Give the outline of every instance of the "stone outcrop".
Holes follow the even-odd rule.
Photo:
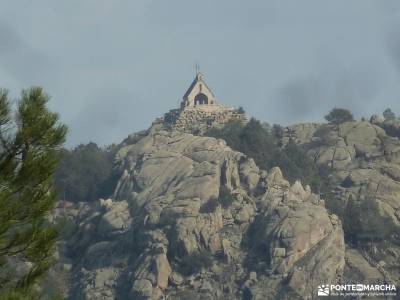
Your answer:
[[[266,266],[271,276],[259,276],[258,282],[250,284],[247,291],[251,294],[253,299],[275,299],[279,298],[292,299],[296,298],[311,299],[316,296],[315,283],[320,282],[335,283],[342,274],[344,266],[344,239],[341,224],[336,215],[329,215],[325,209],[321,199],[297,182],[291,186],[283,177],[279,169],[275,167],[268,178],[268,192],[261,198],[261,203],[268,208],[261,213],[254,224],[255,234],[258,238],[255,242],[255,249],[264,249],[268,257]],[[260,257],[262,253],[256,252],[254,257]]]
[[[164,117],[164,121],[167,126],[179,131],[196,134],[197,135],[204,133],[208,129],[214,127],[220,127],[227,123],[234,121],[246,123],[247,119],[244,113],[239,112],[237,109],[225,107],[221,105],[208,106],[204,105],[203,106],[191,107],[187,107],[183,109],[177,109],[169,111]]]
[[[373,118],[371,122],[350,122],[338,125],[320,124],[303,124],[291,126],[285,129],[284,142],[293,141],[305,148],[308,154],[320,168],[330,173],[329,179],[332,191],[331,196],[327,205],[342,217],[348,236],[356,236],[358,240],[374,241],[367,245],[368,250],[363,253],[354,254],[355,250],[347,255],[347,265],[346,270],[355,270],[360,278],[377,278],[376,272],[384,276],[386,281],[394,280],[398,275],[400,264],[394,261],[398,258],[398,240],[400,233],[400,141],[396,138],[390,136],[378,125],[383,122],[376,122],[377,118]],[[359,256],[364,257],[370,256],[369,266],[362,267]],[[351,272],[346,272],[352,279]]]
[[[299,182],[292,184],[284,179],[279,168],[274,168],[268,172],[257,167],[252,159],[229,148],[224,141],[212,138],[195,136],[175,131],[165,131],[161,125],[155,125],[149,130],[126,139],[116,157],[116,165],[122,175],[114,193],[114,199],[100,200],[92,205],[63,203],[54,213],[55,217],[67,218],[77,224],[66,244],[66,256],[72,260],[70,298],[103,299],[284,299],[312,299],[321,280],[325,283],[336,283],[343,273],[345,262],[345,249],[341,221],[334,215],[328,213],[324,206],[324,201]]]
[[[360,209],[360,222],[370,219],[362,215],[372,212],[365,207],[370,206],[375,216],[381,219],[382,223],[389,222],[395,227],[400,228],[399,210],[400,206],[400,184],[399,180],[400,170],[400,140],[387,136],[383,129],[368,122],[348,122],[337,126],[331,125],[302,124],[293,126],[287,129],[284,141],[292,140],[305,147],[309,154],[319,166],[333,170],[334,180],[339,187],[336,191],[338,201],[342,201],[345,207],[350,199],[367,209]]]
[[[368,282],[383,283],[385,279],[383,275],[379,270],[370,264],[360,253],[360,252],[354,249],[348,248],[346,250],[346,254],[345,258],[346,262],[346,267],[345,269],[346,277],[350,278],[354,282]]]
[[[302,124],[285,128],[282,143],[294,142],[302,146],[319,167],[329,171],[332,194],[326,198],[312,192],[310,187],[298,181],[291,183],[284,178],[280,169],[260,170],[251,158],[229,148],[223,140],[197,136],[168,128],[162,123],[156,123],[148,130],[129,136],[121,145],[115,159],[116,169],[121,175],[112,198],[91,203],[60,202],[52,215],[53,220],[64,220],[69,234],[59,244],[59,262],[52,274],[56,277],[64,276],[67,281],[65,297],[72,299],[315,299],[319,284],[349,283],[393,283],[399,286],[400,266],[400,247],[398,243],[400,223],[400,142],[375,125],[367,122],[352,122],[335,126],[324,124]],[[366,237],[364,245],[345,244],[345,234],[348,242],[354,234],[361,239]]]

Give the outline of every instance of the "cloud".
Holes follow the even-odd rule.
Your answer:
[[[349,107],[357,114],[368,115],[389,106],[395,111],[399,111],[398,99],[400,92],[395,64],[400,71],[400,43],[396,29],[398,15],[393,8],[398,1],[390,0],[381,5],[375,1],[333,1],[328,4],[315,0],[295,4],[291,1],[269,1],[257,0],[245,5],[240,0],[224,1],[205,0],[200,3],[176,1],[165,2],[140,0],[136,1],[76,0],[58,2],[46,0],[42,3],[11,1],[0,8],[0,81],[16,95],[20,88],[35,84],[42,85],[52,97],[49,104],[70,127],[69,145],[92,140],[100,144],[114,142],[132,132],[149,126],[152,120],[177,104],[193,75],[193,65],[198,61],[221,103],[231,106],[243,105],[248,113],[262,120],[284,124],[305,121],[321,120],[328,110],[335,106]],[[388,51],[382,45],[383,33],[389,29],[395,30],[387,45],[392,60],[389,64]]]
[[[396,30],[391,30],[387,36],[387,49],[390,56],[398,71],[400,71],[400,32],[396,27]]]
[[[116,88],[106,87],[100,89],[82,100],[86,101],[83,108],[69,124],[70,128],[70,139],[68,139],[68,146],[89,142],[88,140],[94,141],[100,144],[118,142],[131,133],[132,128],[139,128],[144,124],[138,124],[140,120],[135,120],[135,112],[145,107],[131,91]],[[146,127],[148,123],[143,126]]]
[[[317,79],[309,78],[305,78],[301,79],[295,79],[289,82],[279,89],[276,96],[275,104],[280,110],[285,112],[289,118],[291,117],[306,116],[312,114],[319,109],[316,104],[325,98],[323,82]]]
[[[340,69],[336,66],[332,66],[327,69],[319,70],[317,75],[294,79],[286,83],[276,90],[273,97],[272,106],[276,109],[278,114],[284,115],[286,120],[291,123],[318,120],[322,120],[324,114],[334,107],[341,107],[349,109],[357,116],[362,116],[370,113],[368,109],[369,104],[375,101],[378,94],[382,86],[379,76],[379,69],[372,64],[366,62],[364,65],[360,65],[351,69],[347,68]]]
[[[33,85],[41,85],[42,82],[50,77],[54,79],[57,73],[52,67],[49,59],[45,55],[31,47],[21,36],[4,21],[0,20],[0,65],[3,70],[3,73],[5,73],[26,85],[26,84]]]
[[[22,48],[23,43],[18,35],[9,27],[5,23],[0,20],[0,37],[1,41],[0,46],[0,55],[7,55],[13,52],[18,49]]]

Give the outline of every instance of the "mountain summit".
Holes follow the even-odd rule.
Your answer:
[[[59,247],[60,259],[57,278],[69,275],[69,285],[64,294],[71,299],[142,299],[151,300],[172,299],[315,299],[320,291],[326,292],[325,287],[361,283],[373,285],[388,284],[400,286],[400,244],[400,141],[372,122],[362,121],[322,124],[299,124],[285,128],[267,126],[253,119],[248,121],[243,112],[219,104],[201,74],[197,75],[184,97],[180,108],[171,111],[147,130],[129,136],[119,146],[115,158],[115,171],[119,178],[111,198],[90,202],[76,202],[60,201],[53,215],[74,225]],[[305,183],[297,179],[312,168],[319,171],[321,181]],[[212,128],[225,134],[223,139],[202,135]]]
[[[165,114],[163,120],[165,125],[176,130],[194,134],[197,135],[202,134],[209,129],[213,127],[220,127],[227,123],[237,121],[242,123],[246,123],[247,119],[242,109],[236,109],[231,107],[227,107],[218,103],[212,91],[206,83],[203,74],[198,72],[193,81],[184,95],[179,109],[174,109]]]

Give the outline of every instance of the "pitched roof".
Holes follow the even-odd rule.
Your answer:
[[[202,73],[198,72],[196,75],[196,76],[189,87],[185,94],[184,93],[183,99],[186,99],[189,95],[197,83],[200,82],[209,90],[213,97],[215,97],[212,91],[205,82],[204,79],[204,77]]]

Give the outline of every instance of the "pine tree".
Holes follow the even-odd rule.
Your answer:
[[[33,299],[35,292],[35,285],[50,267],[53,260],[57,231],[48,221],[48,215],[53,206],[56,195],[53,186],[53,175],[59,160],[59,151],[65,139],[67,130],[66,126],[59,123],[59,118],[57,114],[49,111],[46,106],[49,98],[44,92],[42,88],[35,87],[27,90],[23,90],[17,103],[15,115],[12,110],[12,106],[6,90],[0,90],[0,299]],[[20,271],[16,271],[16,265]]]
[[[354,121],[353,115],[352,114],[349,110],[342,108],[333,108],[325,117],[325,118],[329,123],[337,125],[340,124],[347,122],[351,122]]]
[[[396,119],[396,116],[394,112],[389,108],[387,108],[383,113],[383,115],[386,121],[392,121]]]
[[[113,171],[113,161],[117,148],[114,144],[106,148],[98,147],[96,143],[91,142],[87,144],[82,144],[70,150],[64,149],[61,161],[55,174],[55,184],[59,192],[64,198],[64,200],[73,201],[94,201],[100,198],[109,197],[113,191],[119,178],[118,172]]]

